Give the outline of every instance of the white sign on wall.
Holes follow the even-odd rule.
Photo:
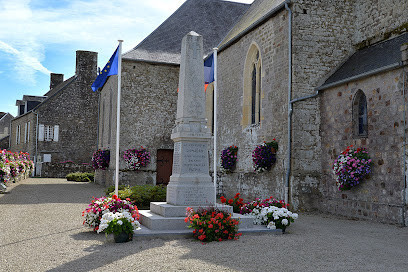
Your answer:
[[[44,163],[47,162],[51,162],[51,154],[45,154],[43,155],[44,157],[43,161]]]

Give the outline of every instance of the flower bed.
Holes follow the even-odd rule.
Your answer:
[[[201,208],[195,211],[191,208],[186,208],[186,215],[185,222],[190,222],[189,228],[193,228],[193,237],[203,242],[220,241],[226,240],[237,239],[241,236],[241,233],[238,233],[238,229],[239,221],[231,218],[231,215],[224,211],[211,207],[209,208]]]
[[[6,185],[11,181],[15,182],[17,180],[21,178],[26,178],[30,174],[31,174],[34,169],[34,164],[32,160],[30,160],[30,154],[22,152],[18,153],[14,153],[6,150],[0,150],[0,183]]]
[[[367,176],[371,172],[372,162],[368,153],[365,148],[361,148],[353,149],[353,144],[345,149],[339,156],[335,161],[333,165],[333,172],[336,177],[336,183],[339,190],[342,191],[349,190],[354,187],[360,184]]]
[[[227,200],[223,195],[220,199],[222,204],[227,204],[233,206],[233,212],[236,213],[240,213],[241,209],[242,206],[243,208],[244,203],[242,198],[240,198],[240,193],[238,193],[233,197],[235,198]]]
[[[254,224],[261,225],[266,225],[270,229],[281,229],[285,232],[286,227],[290,225],[294,220],[298,218],[298,214],[292,212],[288,210],[288,205],[282,200],[277,200],[272,197],[262,200],[257,198],[253,201],[243,204],[241,199],[239,199],[239,193],[235,195],[234,199],[230,199],[227,203],[225,197],[221,197],[221,202],[225,204],[230,205],[234,207],[234,212],[236,212],[236,208],[239,208],[239,212],[242,214],[246,214],[254,216]]]

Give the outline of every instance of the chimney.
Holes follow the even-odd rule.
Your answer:
[[[50,76],[50,90],[54,88],[56,86],[64,81],[64,75],[62,74],[51,73]]]
[[[96,78],[97,74],[97,53],[95,52],[78,50],[77,52],[76,50],[76,71],[75,73],[78,77],[80,81],[89,80],[93,80]]]

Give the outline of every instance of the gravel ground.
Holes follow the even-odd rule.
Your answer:
[[[300,214],[298,220],[289,227],[285,235],[244,235],[237,241],[214,242],[206,244],[190,239],[166,240],[162,239],[138,240],[122,244],[116,244],[102,234],[96,234],[82,226],[81,212],[86,208],[92,196],[103,196],[103,188],[95,184],[68,182],[62,179],[35,179],[26,180],[10,186],[7,194],[0,195],[0,271],[165,271],[404,271],[408,271],[408,228],[363,221],[356,221],[315,214]]]

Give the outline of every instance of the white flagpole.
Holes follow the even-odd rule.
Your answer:
[[[213,161],[214,167],[213,165],[214,171],[213,170],[214,179],[214,193],[215,191],[214,198],[214,205],[216,204],[217,196],[217,158],[218,160],[217,151],[217,52],[218,48],[214,48],[213,56],[214,66],[214,89],[213,93],[214,99],[214,106],[213,104],[214,112],[214,125],[213,123],[214,129],[214,142]]]
[[[117,104],[117,116],[116,137],[116,157],[115,178],[115,195],[118,196],[119,175],[119,152],[120,132],[120,110],[121,90],[121,66],[122,56],[121,58],[122,50],[122,44],[123,40],[118,40],[119,41],[118,58],[118,83]]]

